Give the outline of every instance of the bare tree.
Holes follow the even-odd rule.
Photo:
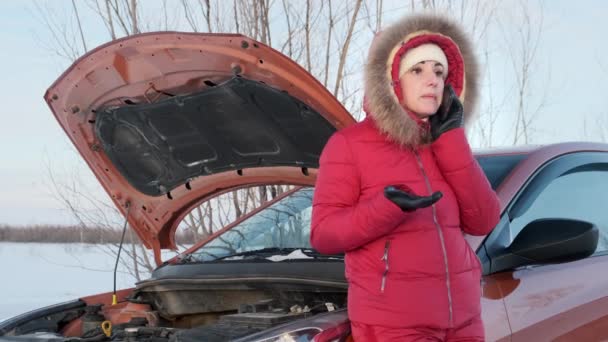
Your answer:
[[[83,49],[85,53],[88,51],[86,44],[85,37],[84,39],[84,34],[81,23],[79,13],[78,15],[78,10],[76,5],[75,0],[72,0],[72,6],[74,10],[74,15],[76,19],[79,33],[80,33],[81,41],[82,41]]]
[[[495,128],[498,117],[497,113],[502,107],[502,105],[496,106],[494,99],[493,85],[491,72],[487,69],[486,73],[487,97],[487,105],[481,110],[481,114],[475,124],[475,128],[481,139],[481,146],[490,148],[495,140]],[[489,54],[486,46],[486,49],[484,55],[484,60],[485,64],[489,63]]]
[[[362,17],[365,21],[367,27],[374,35],[380,31],[382,26],[383,10],[382,11],[383,4],[383,0],[376,0],[372,2],[376,3],[375,4],[373,12],[371,7],[370,1],[364,1],[362,4],[362,9],[361,9],[363,13]]]
[[[484,41],[486,37],[490,25],[495,22],[499,2],[491,0],[485,1],[479,1],[463,0],[460,1],[459,14],[460,22],[466,26],[474,41]],[[455,6],[453,6],[452,1],[448,0],[447,9],[448,13],[456,11]]]
[[[138,24],[137,2],[137,1],[138,0],[130,0],[130,2],[128,8],[128,15],[130,16],[131,22],[131,34],[135,34],[140,33],[140,30]]]
[[[515,38],[511,36],[503,23],[501,25],[508,51],[515,79],[515,97],[517,102],[516,109],[515,125],[512,143],[516,145],[520,143],[528,144],[530,141],[533,123],[546,104],[546,93],[540,96],[535,97],[535,101],[531,100],[532,81],[538,74],[538,69],[533,68],[536,66],[538,48],[542,39],[543,27],[543,4],[539,2],[540,8],[537,17],[532,18],[530,12],[527,7],[530,3],[520,1],[521,6],[524,10],[514,14],[517,17],[515,26],[512,24],[508,27],[516,27],[516,33]],[[536,100],[536,106],[532,106]]]
[[[357,0],[353,12],[352,17],[348,26],[348,32],[344,41],[344,43],[340,51],[339,64],[336,79],[335,86],[333,94],[337,96],[343,78],[343,74],[344,66],[346,63],[346,59],[348,55],[348,51],[353,34],[354,29],[357,22],[357,17],[361,6],[362,0]]]
[[[585,140],[591,140],[596,138],[599,141],[604,142],[608,142],[608,112],[604,112],[599,114],[591,120],[587,117],[583,117],[583,135]]]
[[[210,1],[208,0],[203,0],[205,1],[201,1],[201,5],[202,9],[207,25],[208,32],[213,32],[213,30],[211,22],[211,16],[210,14],[211,10]]]
[[[327,1],[326,3],[328,7],[328,28],[326,44],[325,59],[325,67],[324,74],[323,83],[327,88],[327,84],[329,75],[329,62],[331,55],[330,56],[331,42],[331,36],[333,31],[334,23],[334,16],[332,12],[332,8],[331,1]]]
[[[598,115],[597,122],[597,127],[599,134],[600,141],[604,142],[608,142],[608,111],[604,110],[604,112]],[[597,61],[600,68],[604,75],[608,76],[608,69],[601,59],[597,55]],[[606,106],[603,107],[608,108],[608,101],[606,101]]]
[[[184,15],[193,32],[199,32],[200,30],[198,26],[198,22],[193,14],[193,10],[190,7],[190,2],[186,0],[182,0],[181,2],[184,10]]]
[[[311,28],[310,21],[311,4],[310,0],[306,0],[306,8],[305,12],[306,14],[304,31],[305,29],[305,35],[306,57],[306,66],[307,70],[311,71],[311,64],[310,41],[310,32]]]
[[[50,181],[49,190],[56,198],[70,213],[82,230],[93,229],[100,229],[110,232],[119,230],[125,222],[125,219],[115,207],[98,196],[86,186],[78,174],[74,174],[69,177],[71,182],[59,181],[51,164],[47,162],[47,176]],[[120,260],[122,267],[137,280],[150,273],[156,266],[152,261],[142,243],[135,234],[129,233],[127,237],[127,242],[131,248],[124,246],[123,251],[127,257]],[[119,245],[116,241],[96,245],[106,254],[115,258]]]
[[[376,18],[375,23],[376,23],[375,27],[374,32],[375,33],[379,32],[382,26],[383,6],[383,0],[376,0]]]
[[[283,52],[284,52],[284,48],[286,44],[288,46],[288,50],[287,55],[291,58],[293,55],[293,47],[292,40],[293,32],[291,24],[291,16],[292,16],[290,8],[289,8],[286,0],[282,0],[283,11],[284,11],[288,32],[288,36],[285,43],[281,49],[279,50]]]
[[[78,49],[77,39],[78,31],[83,34],[83,30],[81,25],[79,25],[80,21],[77,9],[74,4],[73,11],[78,26],[74,28],[73,17],[69,15],[60,15],[57,10],[47,3],[43,3],[38,1],[33,1],[33,16],[37,17],[44,25],[48,32],[49,37],[46,39],[39,39],[39,43],[43,46],[46,51],[50,51],[61,58],[66,60],[73,61],[83,54],[86,50],[85,44],[83,38],[83,46],[84,50]],[[62,18],[67,16],[68,20],[62,20]]]
[[[597,120],[597,126],[599,129],[599,137],[600,141],[604,142],[608,142],[608,112],[605,112],[603,116],[599,117]]]
[[[270,46],[272,46],[272,42],[270,26],[269,13],[269,0],[258,0],[259,11],[260,15],[261,27],[261,42]]]

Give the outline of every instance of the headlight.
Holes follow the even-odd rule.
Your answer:
[[[350,324],[346,310],[342,309],[318,315],[282,325],[236,340],[234,342],[334,342],[352,342],[350,335]]]
[[[323,331],[319,328],[305,328],[288,332],[275,336],[258,340],[254,342],[348,342],[352,342],[352,338],[350,335],[350,330],[349,325],[339,325]]]

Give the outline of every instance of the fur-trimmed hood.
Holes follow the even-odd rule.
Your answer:
[[[449,69],[446,85],[450,83],[463,103],[465,114],[465,125],[470,124],[478,92],[478,66],[471,45],[464,32],[458,25],[443,17],[435,15],[417,15],[415,16],[406,16],[377,34],[370,49],[364,73],[365,93],[365,110],[374,120],[380,131],[402,146],[411,148],[429,142],[429,133],[428,126],[406,111],[399,102],[401,98],[398,73],[398,66],[401,58],[407,50],[426,43],[438,44],[444,51],[448,60]]]

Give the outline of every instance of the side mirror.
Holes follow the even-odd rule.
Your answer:
[[[593,223],[571,219],[556,219],[552,218],[535,220],[524,227],[503,255],[492,259],[492,272],[496,272],[517,267],[530,265],[560,263],[583,259],[593,254],[597,248],[599,237],[599,229]]]

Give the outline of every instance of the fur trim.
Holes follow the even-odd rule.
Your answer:
[[[455,44],[460,53],[464,66],[464,77],[461,77],[463,84],[457,84],[453,85],[463,104],[465,112],[465,126],[469,125],[472,120],[476,99],[478,95],[478,66],[470,43],[461,28],[447,19],[436,15],[419,15],[405,17],[378,34],[373,41],[365,68],[364,74],[365,94],[365,107],[369,114],[374,119],[376,126],[392,140],[405,147],[413,148],[430,141],[428,126],[421,125],[419,121],[409,115],[400,104],[393,88],[391,69],[395,55],[401,46],[415,37],[426,34],[437,35],[447,37]]]

